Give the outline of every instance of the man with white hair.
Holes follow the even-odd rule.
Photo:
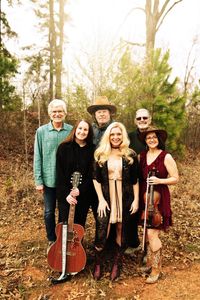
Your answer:
[[[65,118],[67,113],[67,109],[66,104],[63,100],[58,99],[54,99],[49,103],[48,108],[48,114],[50,118],[50,122],[47,124],[41,126],[37,129],[35,137],[34,150],[34,177],[36,188],[36,190],[44,195],[44,218],[46,229],[47,238],[49,242],[49,247],[56,239],[55,229],[56,223],[55,219],[56,199],[56,154],[58,146],[66,137],[71,132],[72,126],[63,122]]]
[[[130,133],[129,134],[130,144],[130,148],[132,148],[138,155],[141,151],[145,150],[145,146],[139,137],[139,133],[144,131],[148,129],[148,128],[151,123],[151,117],[150,113],[147,109],[143,108],[141,108],[136,111],[135,120],[135,125],[137,126],[136,130]]]
[[[130,145],[129,147],[131,148],[138,154],[145,150],[145,144],[141,141],[139,137],[139,133],[147,130],[151,123],[151,118],[152,120],[150,113],[147,109],[143,108],[141,108],[136,111],[135,118],[135,125],[137,126],[136,130],[129,133]],[[130,219],[129,229],[128,234],[128,244],[130,248],[129,247],[126,252],[127,253],[132,253],[132,249],[131,248],[137,248],[138,247],[140,243],[138,233],[138,223],[137,218],[138,218],[138,213],[136,213],[137,217],[135,218]]]

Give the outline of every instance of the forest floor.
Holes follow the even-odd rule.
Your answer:
[[[134,254],[124,254],[122,274],[116,282],[109,281],[110,260],[108,256],[104,274],[100,281],[95,282],[92,277],[94,259],[93,252],[94,225],[92,215],[89,215],[85,232],[84,245],[87,255],[87,264],[85,269],[67,282],[57,285],[51,285],[50,276],[57,278],[58,274],[48,268],[46,252],[47,244],[43,219],[43,206],[42,197],[35,192],[32,177],[31,164],[28,170],[17,157],[11,164],[6,159],[0,159],[1,178],[0,187],[0,207],[1,211],[0,228],[0,299],[61,300],[70,299],[109,299],[164,300],[200,300],[200,294],[200,189],[200,155],[188,154],[184,161],[178,163],[180,175],[180,182],[171,190],[172,196],[172,205],[174,225],[168,233],[163,233],[161,237],[163,244],[163,273],[161,279],[156,283],[152,285],[145,284],[145,278],[138,272],[138,258],[142,250],[138,249]]]

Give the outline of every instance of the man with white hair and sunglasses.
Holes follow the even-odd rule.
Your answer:
[[[145,145],[141,140],[139,137],[140,132],[143,132],[147,130],[151,123],[152,118],[151,117],[150,113],[147,109],[143,108],[141,108],[136,111],[135,118],[135,120],[136,130],[129,133],[130,145],[129,147],[135,151],[138,154],[145,150]],[[129,247],[126,252],[131,254],[134,250],[133,248],[137,248],[139,246],[140,242],[138,234],[138,225],[137,218],[131,218],[130,221],[128,235],[128,243]]]
[[[138,155],[141,151],[145,150],[145,146],[143,142],[141,141],[139,137],[139,133],[147,130],[151,123],[152,119],[150,113],[147,109],[143,108],[136,110],[135,120],[136,130],[129,133],[130,144],[130,148],[132,148]]]
[[[34,178],[37,191],[43,194],[44,198],[44,218],[46,229],[47,238],[50,246],[56,239],[55,227],[56,225],[55,217],[56,201],[56,154],[58,146],[68,135],[72,131],[72,126],[63,122],[67,114],[67,110],[66,103],[62,100],[58,99],[54,99],[49,103],[48,108],[48,114],[50,118],[50,122],[47,124],[41,126],[37,129],[35,137],[34,150]]]

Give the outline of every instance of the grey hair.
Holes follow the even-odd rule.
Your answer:
[[[63,110],[65,113],[66,115],[67,111],[67,107],[66,102],[60,99],[55,99],[51,101],[48,106],[48,114],[50,115],[54,107],[58,106],[62,106]]]
[[[141,108],[137,110],[135,114],[137,116],[138,113],[141,112],[146,112],[150,118],[151,116],[149,110],[145,108]]]

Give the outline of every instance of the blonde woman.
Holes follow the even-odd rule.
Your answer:
[[[138,165],[137,156],[133,150],[129,148],[129,139],[124,125],[119,122],[113,122],[108,126],[94,155],[95,160],[94,169],[94,184],[98,197],[99,202],[98,207],[97,228],[95,246],[96,258],[93,276],[97,281],[102,275],[101,269],[103,260],[103,250],[110,231],[111,225],[115,226],[116,234],[116,240],[114,259],[110,277],[111,280],[115,280],[120,274],[122,253],[127,245],[127,225],[134,213],[138,210],[139,198],[138,171]]]

